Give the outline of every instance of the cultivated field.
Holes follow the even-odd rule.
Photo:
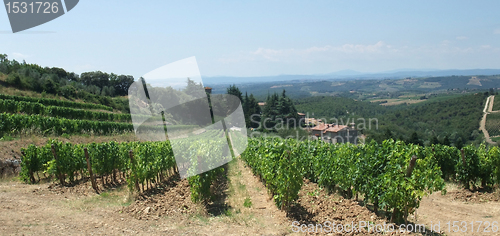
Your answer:
[[[341,235],[497,235],[483,230],[493,230],[500,218],[500,194],[498,189],[500,149],[493,147],[467,145],[461,150],[447,145],[420,146],[399,141],[387,140],[379,144],[374,142],[357,146],[349,144],[328,144],[321,141],[300,141],[291,139],[249,138],[248,150],[234,157],[232,149],[212,149],[227,141],[233,146],[245,139],[236,132],[230,132],[230,139],[226,140],[224,131],[205,130],[192,133],[197,127],[182,125],[175,126],[176,132],[186,138],[174,141],[185,150],[183,162],[174,158],[170,140],[161,142],[140,142],[133,132],[130,117],[111,108],[48,98],[31,99],[13,95],[1,95],[0,130],[2,134],[1,148],[0,215],[2,234],[66,235],[70,234],[171,235],[250,235],[263,234],[270,235],[305,234],[314,229],[323,235],[328,229],[324,222],[332,222],[347,227]],[[211,161],[231,160],[229,163],[186,179],[180,179],[181,173],[193,173],[199,170],[199,156],[192,149],[207,153]],[[447,221],[473,222],[478,221],[489,222],[491,226],[464,232],[450,232],[446,226]],[[391,232],[390,227],[397,227],[402,224],[421,225],[426,232]],[[439,232],[430,232],[437,221],[442,223]],[[491,127],[495,119],[489,119],[493,114],[488,115],[487,127]],[[387,225],[379,233],[375,229],[376,225]]]

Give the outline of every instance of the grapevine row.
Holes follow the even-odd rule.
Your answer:
[[[29,97],[19,96],[0,94],[0,99],[14,100],[16,101],[33,102],[40,103],[44,105],[51,106],[68,107],[72,108],[85,109],[99,109],[104,110],[113,111],[113,108],[103,105],[100,104],[82,103],[67,101],[60,100],[56,99],[40,98]]]
[[[34,173],[43,172],[57,177],[63,185],[67,179],[73,183],[77,172],[82,176],[86,176],[90,173],[87,166],[84,152],[86,148],[91,161],[92,172],[99,176],[112,175],[115,181],[117,173],[126,176],[128,186],[132,190],[140,190],[144,192],[145,186],[150,186],[177,171],[177,164],[170,142],[141,142],[119,143],[115,142],[103,143],[79,144],[75,145],[54,140],[50,140],[45,146],[39,146],[31,145],[22,150],[23,155],[21,164],[22,170],[20,174],[22,181],[35,183]],[[220,146],[219,141],[188,138],[180,141],[176,140],[177,144],[180,144],[185,152],[180,155],[186,159],[182,160],[191,163],[188,172],[193,174],[199,166],[198,157],[201,153],[211,153],[205,161],[215,163],[220,158],[229,155],[221,150],[214,150],[214,146]],[[188,178],[191,190],[191,197],[193,201],[208,201],[212,195],[210,191],[211,186],[224,170],[222,166]],[[210,131],[205,135],[220,135],[219,131]]]
[[[40,114],[38,115],[47,116],[70,119],[93,120],[109,121],[124,122],[131,122],[131,114],[119,114],[103,112],[92,111],[72,108],[56,106],[47,106],[40,103],[34,102],[30,102],[10,100],[6,100],[0,99],[0,113],[4,112],[11,113]]]
[[[300,162],[303,157],[299,156],[299,149],[294,147],[294,140],[276,140],[270,139],[257,138],[248,140],[248,148],[241,156],[252,169],[253,173],[261,179],[269,190],[273,197],[277,206],[283,209],[289,206],[289,204],[298,198],[298,193],[303,183],[301,164]]]
[[[127,181],[131,189],[135,188],[134,183],[149,183],[158,181],[157,177],[164,176],[175,167],[175,158],[173,157],[172,150],[168,142],[142,142],[119,143],[112,141],[108,143],[72,144],[55,140],[51,140],[44,146],[39,146],[31,145],[22,150],[23,155],[21,165],[22,169],[20,175],[22,180],[26,182],[34,182],[34,173],[41,172],[56,176],[64,184],[67,180],[74,182],[76,173],[88,172],[84,150],[86,148],[89,156],[92,161],[91,165],[93,173],[99,176],[113,175],[115,182],[117,172],[128,173]],[[130,151],[132,152],[133,158],[130,158]]]
[[[175,140],[176,144],[182,148],[178,148],[178,150],[183,152],[175,154],[183,157],[184,161],[190,164],[186,174],[192,176],[188,178],[191,191],[191,199],[195,202],[204,201],[202,202],[207,203],[213,195],[211,191],[211,187],[217,179],[217,178],[223,174],[225,167],[218,167],[222,159],[232,158],[230,152],[222,147],[227,146],[227,140],[219,138],[213,139],[209,139],[206,137],[224,137],[224,132],[220,130],[218,131],[207,131],[199,137],[195,136],[191,138],[180,140]],[[202,172],[202,169],[208,169],[210,170],[196,175],[196,173]],[[199,158],[203,156],[203,160]]]
[[[493,186],[495,182],[500,184],[500,149],[495,146],[488,148],[483,144],[476,147],[472,145],[466,146],[460,150],[458,148],[444,145],[433,145],[425,149],[427,153],[436,159],[442,171],[442,177],[445,179],[456,180],[463,184],[464,188],[469,189],[471,185],[475,189],[479,183],[484,188]]]
[[[30,115],[16,114],[0,113],[0,137],[3,134],[17,134],[24,130],[29,129],[38,130],[44,134],[53,133],[57,135],[66,134],[79,134],[83,131],[87,132],[91,131],[102,134],[109,134],[115,132],[119,132],[134,131],[134,126],[130,123],[108,122],[100,121],[78,120],[72,120],[64,118],[47,117],[39,115]],[[169,126],[169,132],[175,130],[190,129],[197,126],[189,125]],[[152,126],[145,126],[140,130],[156,130],[159,128]]]
[[[320,141],[308,141],[302,142],[290,139],[255,138],[249,140],[249,146],[242,156],[243,160],[252,168],[253,172],[263,180],[273,196],[278,206],[288,205],[292,201],[297,199],[303,176],[327,188],[340,190],[346,197],[350,198],[362,194],[365,200],[372,203],[376,212],[381,206],[393,212],[393,220],[405,218],[417,208],[423,196],[436,191],[444,190],[445,185],[442,176],[455,176],[465,184],[481,180],[487,184],[492,182],[494,175],[500,183],[500,161],[498,148],[494,147],[487,150],[483,145],[477,148],[473,146],[466,146],[461,157],[449,153],[461,153],[456,149],[439,145],[425,148],[417,145],[409,144],[399,141],[387,140],[380,144],[373,142],[364,145],[340,144],[333,145]]]

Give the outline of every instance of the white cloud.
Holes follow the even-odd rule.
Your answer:
[[[384,42],[380,41],[375,44],[371,45],[363,45],[359,44],[357,45],[351,44],[347,44],[343,45],[340,49],[335,49],[335,51],[339,51],[349,53],[373,53],[380,52],[385,49],[387,49],[391,47],[390,45],[386,45]]]
[[[443,40],[441,43],[442,46],[447,46],[452,42],[448,40],[447,40]]]
[[[328,45],[320,47],[316,46],[311,47],[303,49],[275,49],[259,48],[249,54],[259,56],[270,61],[280,61],[279,57],[302,56],[307,56],[315,54],[328,53],[360,54],[371,54],[380,53],[388,51],[398,51],[393,46],[385,44],[382,40],[374,44],[346,44],[339,46],[334,46]]]
[[[459,36],[455,38],[458,40],[466,40],[469,38],[465,36]]]
[[[370,44],[350,44],[315,46],[300,48],[277,49],[260,47],[252,51],[243,51],[223,56],[217,60],[221,68],[234,68],[247,76],[254,75],[286,73],[293,74],[303,74],[326,73],[339,70],[350,69],[361,71],[377,71],[390,70],[398,68],[446,68],[499,67],[493,62],[498,61],[500,50],[496,45],[483,44],[463,46],[457,44],[454,37],[453,40],[445,40],[436,42],[432,44],[410,45],[400,44],[391,44],[381,41]],[[486,58],[479,61],[478,58]]]
[[[13,52],[12,54],[12,58],[16,60],[24,60],[32,56],[16,52]]]
[[[496,34],[500,34],[500,27],[499,29],[495,29],[493,33]]]

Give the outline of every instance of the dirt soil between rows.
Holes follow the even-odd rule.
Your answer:
[[[102,180],[98,179],[100,194],[96,194],[87,180],[72,186],[60,186],[56,183],[49,181],[31,185],[22,183],[16,178],[0,179],[0,235],[7,235],[290,235],[308,235],[317,233],[309,232],[296,232],[301,224],[306,224],[302,229],[307,231],[309,224],[318,225],[328,221],[346,225],[363,221],[375,224],[388,224],[386,218],[375,214],[360,202],[343,198],[339,195],[330,193],[307,180],[299,193],[299,199],[288,213],[278,209],[262,183],[241,160],[239,159],[228,164],[227,178],[220,179],[214,187],[214,192],[218,193],[214,199],[206,204],[191,202],[188,180],[171,177],[159,185],[143,194],[130,193],[125,183],[119,179],[115,184],[109,178],[106,185],[102,185]],[[500,235],[499,233],[471,232],[448,232],[445,226],[448,221],[500,221],[500,205],[497,192],[488,193],[467,191],[451,185],[446,195],[435,193],[423,199],[416,215],[409,216],[409,221],[427,226],[427,233],[413,233],[410,235]],[[328,235],[392,235],[396,233],[380,233],[363,230],[347,233],[334,232]],[[429,233],[429,227],[439,221],[442,227],[440,233]]]
[[[417,214],[412,216],[412,220],[427,226],[440,224],[441,233],[447,235],[500,235],[500,231],[492,232],[492,226],[493,222],[500,223],[500,189],[493,192],[487,192],[473,191],[462,189],[455,184],[447,184],[447,192],[445,196],[440,192],[433,193],[430,196],[424,197],[417,211]],[[460,229],[452,228],[453,221],[457,221],[457,225],[460,224]],[[479,221],[482,221],[481,227],[479,227]],[[448,229],[447,222],[451,223]],[[490,227],[486,227],[487,221]],[[466,223],[467,227],[462,226]]]

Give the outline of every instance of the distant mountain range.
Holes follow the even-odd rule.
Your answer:
[[[203,81],[206,86],[221,84],[239,84],[256,83],[282,81],[291,81],[302,82],[305,80],[340,80],[363,79],[395,79],[407,77],[427,77],[461,75],[465,76],[480,75],[496,75],[500,74],[500,69],[474,69],[460,70],[456,69],[446,70],[436,70],[432,69],[428,70],[422,70],[403,69],[397,70],[374,73],[365,73],[352,70],[344,70],[327,74],[309,75],[285,75],[267,76],[245,77],[219,76],[210,77],[204,76]]]

